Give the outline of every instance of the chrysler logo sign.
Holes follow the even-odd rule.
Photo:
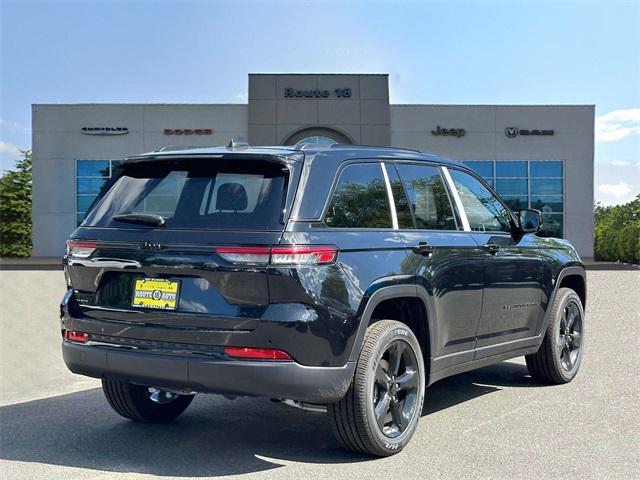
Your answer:
[[[130,133],[128,127],[82,127],[81,130],[82,134],[101,136],[106,136],[122,135]]]
[[[505,130],[505,135],[509,138],[514,138],[519,135],[524,136],[549,136],[554,135],[554,130],[528,129],[520,129],[517,127],[506,127]]]

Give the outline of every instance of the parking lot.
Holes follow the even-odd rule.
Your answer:
[[[589,275],[585,357],[578,377],[570,385],[549,387],[535,384],[528,375],[523,358],[443,380],[428,389],[424,414],[412,443],[400,454],[384,460],[355,456],[339,449],[324,414],[305,412],[264,399],[228,400],[222,397],[199,395],[184,415],[169,425],[142,425],[123,420],[109,408],[97,381],[70,374],[60,356],[57,304],[65,288],[61,271],[0,271],[1,361],[0,382],[0,477],[7,479],[38,478],[98,479],[113,478],[201,478],[227,476],[258,478],[354,478],[458,478],[499,479],[526,478],[640,478],[640,271],[591,271]]]

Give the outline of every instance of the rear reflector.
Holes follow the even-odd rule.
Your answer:
[[[68,330],[64,330],[64,339],[69,341],[81,343],[85,343],[89,340],[89,336],[87,333],[75,331]]]
[[[338,247],[331,245],[292,245],[288,246],[258,247],[216,247],[215,252],[227,261],[234,263],[248,264],[277,265],[318,265],[329,264],[335,261],[338,253]]]
[[[66,245],[66,251],[67,255],[78,258],[87,258],[93,253],[97,246],[96,242],[85,241],[67,240]]]
[[[262,360],[293,360],[286,352],[277,349],[265,348],[232,347],[226,346],[228,347],[224,347],[224,352],[231,357],[236,358]]]

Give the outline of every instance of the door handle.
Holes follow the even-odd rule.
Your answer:
[[[433,253],[434,250],[432,246],[429,245],[425,242],[419,242],[418,244],[412,247],[412,251],[417,254],[427,256]]]
[[[497,253],[500,249],[502,247],[498,244],[494,243],[487,243],[483,245],[483,248],[489,252],[489,253],[493,254]]]

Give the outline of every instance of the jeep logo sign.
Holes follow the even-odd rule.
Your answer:
[[[331,91],[326,89],[301,90],[292,88],[284,88],[284,98],[327,98],[331,96]],[[352,92],[351,88],[337,88],[333,91],[336,98],[349,98],[352,96]]]
[[[437,126],[435,130],[431,130],[431,134],[435,136],[452,136],[460,138],[466,134],[466,130],[462,128],[452,128],[448,129]]]
[[[554,135],[554,130],[526,129],[520,129],[517,127],[506,127],[505,130],[505,135],[509,138],[514,138],[519,135],[524,136],[547,136]]]

